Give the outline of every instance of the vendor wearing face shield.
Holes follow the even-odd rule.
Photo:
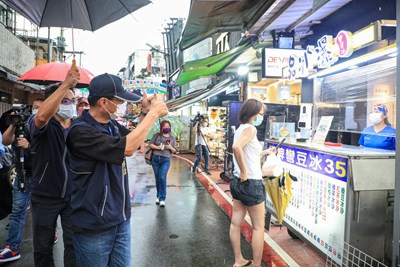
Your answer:
[[[388,120],[388,111],[386,106],[382,104],[378,104],[373,106],[371,113],[369,115],[369,120],[374,124],[366,128],[363,131],[358,142],[360,146],[373,148],[377,148],[389,150],[395,150],[396,144],[396,138],[395,140],[396,133],[396,129],[392,127]]]

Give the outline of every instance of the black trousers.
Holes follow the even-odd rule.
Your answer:
[[[50,198],[43,197],[32,194],[31,197],[31,206],[33,225],[34,262],[36,267],[51,267],[55,266],[53,256],[54,234],[58,217],[60,214],[62,224],[64,248],[64,266],[72,267],[76,266],[75,252],[74,251],[72,236],[73,234],[71,224],[71,209],[69,201],[64,200],[64,199]]]

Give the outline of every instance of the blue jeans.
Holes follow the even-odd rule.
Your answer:
[[[128,220],[120,224],[102,231],[90,232],[75,232],[73,238],[73,243],[74,243],[77,266],[82,267],[107,267],[105,266],[114,267],[126,267],[131,266],[131,235],[130,218]]]
[[[157,199],[158,197],[160,201],[165,201],[166,197],[166,181],[167,175],[170,165],[170,158],[157,155],[153,155],[152,161],[152,165],[155,176],[157,192]]]
[[[195,161],[193,166],[193,170],[196,170],[197,167],[201,161],[202,154],[204,157],[204,168],[207,173],[209,171],[208,167],[209,163],[209,152],[206,146],[198,144],[195,148],[197,157],[196,161]]]
[[[18,177],[16,177],[13,187],[13,193],[12,212],[9,219],[9,228],[8,237],[6,241],[6,245],[10,245],[10,249],[14,250],[15,249],[20,249],[21,245],[25,221],[26,211],[30,201],[31,191],[31,177],[26,177],[25,186],[25,192],[18,192]]]

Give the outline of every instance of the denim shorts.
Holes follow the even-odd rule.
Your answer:
[[[262,180],[254,179],[249,179],[245,182],[241,182],[238,177],[235,176],[230,182],[230,191],[233,198],[240,201],[247,206],[252,206],[257,205],[265,201],[266,197],[265,187]]]

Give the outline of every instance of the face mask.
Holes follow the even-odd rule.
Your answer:
[[[256,119],[257,120],[253,121],[253,125],[256,126],[258,126],[262,123],[263,119],[263,115],[258,114]]]
[[[169,128],[166,128],[162,129],[162,131],[165,135],[166,134],[170,133],[171,129]]]
[[[117,107],[117,109],[115,113],[112,113],[108,111],[104,106],[104,108],[109,115],[111,120],[114,120],[118,118],[118,117],[122,117],[119,111],[121,111],[122,108],[120,107],[124,106],[126,107],[125,103],[122,103],[118,105],[111,101],[107,99],[107,101],[108,101]]]
[[[32,115],[36,115],[38,113],[38,109],[32,109]]]
[[[75,115],[75,105],[68,105],[60,104],[59,109],[59,111],[57,113],[60,117],[66,120],[66,119],[70,119],[74,117]]]
[[[374,113],[370,113],[369,116],[369,120],[375,125],[381,122],[382,120],[381,114],[376,112],[372,112]]]

